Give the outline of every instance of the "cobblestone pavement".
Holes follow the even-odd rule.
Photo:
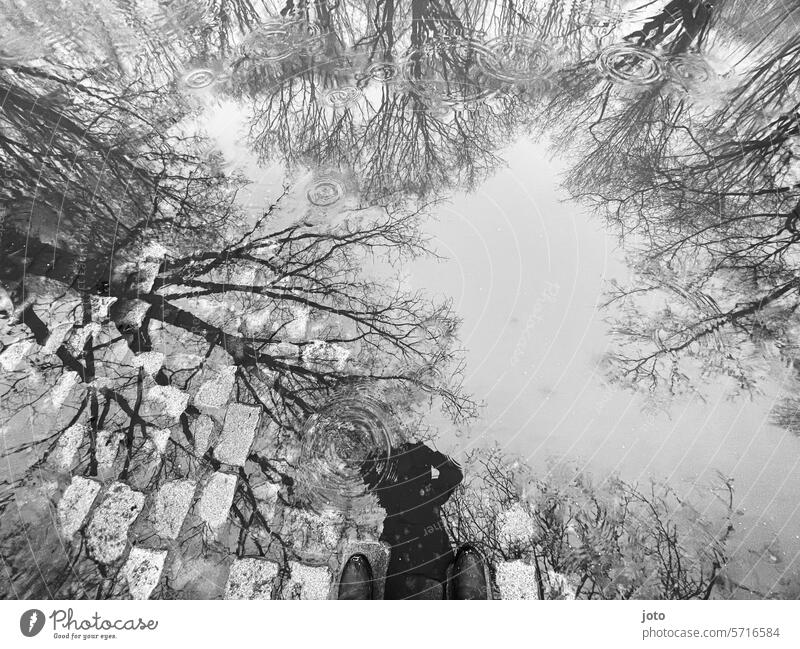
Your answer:
[[[276,482],[267,481],[254,458],[279,453],[274,427],[267,423],[258,408],[233,402],[223,391],[232,387],[228,381],[215,379],[214,387],[201,389],[203,412],[187,419],[193,440],[189,443],[180,424],[151,431],[125,468],[125,440],[100,430],[95,437],[97,476],[77,475],[81,453],[92,441],[88,425],[74,424],[63,431],[18,497],[18,511],[41,527],[44,517],[58,533],[47,538],[48,547],[63,555],[57,569],[70,572],[69,585],[60,591],[58,581],[50,581],[53,596],[99,596],[121,598],[334,599],[338,575],[347,558],[356,552],[367,555],[377,575],[384,575],[389,549],[378,541],[384,511],[369,498],[362,498],[353,511],[316,513],[292,502],[291,488],[280,482],[281,472],[275,472]],[[515,599],[536,597],[533,568],[518,561],[497,567],[498,584],[502,594]],[[148,397],[167,413],[174,406],[161,391]],[[261,524],[242,527],[241,499],[250,501],[249,518]],[[54,578],[43,569],[40,575],[45,582]],[[175,409],[169,416],[186,417]],[[375,598],[383,597],[380,583]],[[180,396],[180,404],[191,401]]]
[[[335,598],[338,575],[347,558],[357,552],[368,556],[378,576],[384,575],[389,549],[378,541],[384,513],[372,495],[355,499],[349,512],[316,511],[294,498],[292,465],[300,453],[297,441],[282,435],[260,407],[238,402],[233,394],[235,367],[222,367],[210,373],[193,395],[154,380],[165,356],[150,352],[136,355],[120,347],[118,357],[142,372],[140,415],[159,424],[145,427],[133,445],[121,430],[96,430],[83,417],[63,429],[28,473],[6,514],[16,515],[24,527],[19,540],[41,541],[41,548],[31,550],[30,575],[11,580],[11,596],[147,598],[310,599]],[[498,570],[500,589],[515,598],[535,596],[527,566],[520,564]],[[33,353],[52,354],[64,343],[50,341]],[[21,365],[26,357],[5,352],[4,363]],[[67,386],[55,401],[67,400],[74,386]],[[375,598],[382,598],[380,579]]]

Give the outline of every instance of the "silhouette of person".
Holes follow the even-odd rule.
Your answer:
[[[394,450],[388,459],[369,459],[362,464],[362,476],[365,483],[376,495],[381,505],[386,511],[381,540],[390,545],[391,549],[386,577],[384,599],[430,598],[439,596],[446,580],[448,567],[455,558],[441,515],[441,508],[464,478],[459,465],[447,456],[421,443],[406,443]],[[435,468],[437,476],[432,475]]]

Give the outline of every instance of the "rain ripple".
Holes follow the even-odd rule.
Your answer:
[[[278,62],[300,54],[312,54],[319,51],[324,45],[324,36],[316,26],[298,21],[290,21],[274,20],[262,24],[247,35],[240,46],[241,51],[249,58],[269,62]]]
[[[323,91],[320,96],[320,102],[325,106],[336,109],[345,109],[357,103],[362,95],[361,90],[355,86],[341,86]]]
[[[490,57],[491,53],[480,40],[469,37],[455,37],[451,36],[435,39],[410,52],[403,67],[403,78],[412,91],[430,102],[438,102],[452,106],[462,106],[469,105],[489,97],[497,91],[496,85],[479,63]]]
[[[183,75],[182,82],[188,89],[202,89],[210,86],[217,80],[217,74],[211,68],[199,68],[190,71]]]
[[[687,53],[671,57],[667,65],[667,70],[670,77],[674,82],[687,90],[691,90],[696,88],[700,85],[714,79],[716,75],[703,56],[696,54]]]
[[[306,497],[317,507],[332,507],[346,508],[351,500],[367,493],[368,488],[364,480],[364,463],[368,460],[375,460],[379,472],[386,471],[392,447],[392,437],[396,422],[380,401],[371,396],[366,388],[348,390],[337,395],[311,415],[304,426],[302,447],[298,465],[302,474],[302,482]]]
[[[523,83],[545,79],[553,72],[555,60],[553,48],[536,39],[522,35],[505,38],[499,38],[487,44],[488,50],[486,55],[481,57],[481,63],[487,74],[497,79],[511,83]]]
[[[327,175],[321,175],[312,180],[307,190],[307,198],[311,204],[320,207],[327,207],[339,201],[345,193],[342,184],[334,177]]]
[[[397,77],[400,72],[398,66],[391,62],[375,62],[366,69],[364,76],[378,82],[387,83]]]
[[[636,86],[644,86],[654,84],[663,80],[665,76],[665,65],[663,60],[653,51],[631,43],[618,43],[609,46],[601,51],[596,60],[596,67],[607,79],[618,84]]]

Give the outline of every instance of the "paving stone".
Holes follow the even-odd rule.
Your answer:
[[[177,480],[163,484],[155,494],[154,501],[149,516],[157,534],[163,538],[172,539],[177,539],[184,521],[192,502],[196,486],[196,482],[192,480]]]
[[[525,544],[530,542],[531,538],[534,534],[535,527],[534,522],[529,512],[519,503],[516,504],[499,514],[498,519],[498,539],[505,549],[515,544]]]
[[[177,420],[185,410],[188,404],[189,397],[188,393],[184,392],[173,386],[169,386],[155,385],[147,393],[147,398],[160,404],[166,415]]]
[[[146,449],[149,453],[161,456],[166,450],[171,434],[170,429],[147,429],[148,438],[145,444]]]
[[[326,560],[336,551],[336,547],[341,537],[345,523],[344,516],[340,513],[327,511],[321,514],[316,514],[303,509],[285,506],[282,510],[282,519],[280,523],[280,534],[286,543],[297,553],[301,554],[305,560]]]
[[[141,493],[134,491],[124,483],[117,482],[110,486],[103,500],[95,510],[87,529],[87,545],[90,555],[95,559],[103,563],[110,563],[120,558],[124,553],[128,540],[128,529],[142,510],[145,496]]]
[[[167,550],[152,550],[140,548],[132,548],[128,558],[122,569],[122,573],[126,578],[130,593],[133,599],[145,600],[149,598],[159,581],[167,554]]]
[[[192,422],[190,426],[194,441],[194,449],[196,457],[203,457],[208,449],[210,444],[214,426],[213,419],[207,415],[201,415]]]
[[[328,598],[331,590],[331,574],[328,568],[323,566],[309,566],[294,562],[289,562],[290,578],[284,586],[282,595],[284,599],[321,600]]]
[[[201,518],[213,529],[219,528],[227,519],[234,495],[238,476],[220,472],[214,472],[204,488],[200,499],[198,511]]]
[[[32,341],[22,340],[13,343],[7,346],[0,354],[0,367],[7,372],[14,371],[21,363],[33,345]]]
[[[56,470],[64,472],[69,471],[72,467],[75,461],[75,457],[79,448],[83,441],[88,429],[84,424],[75,424],[64,431],[60,436],[52,453],[48,459],[48,461]]]
[[[260,415],[260,408],[239,404],[231,404],[228,408],[225,416],[225,420],[219,443],[215,448],[215,455],[220,461],[237,466],[243,466],[253,442]]]
[[[305,365],[310,366],[317,364],[323,367],[335,366],[337,371],[344,371],[346,364],[351,352],[347,348],[337,345],[318,340],[313,340],[310,344],[302,349],[302,360]]]
[[[82,526],[101,487],[100,483],[76,475],[70,482],[57,506],[57,518],[62,534],[70,539]]]
[[[51,332],[46,341],[43,347],[43,352],[49,354],[54,354],[63,343],[70,333],[74,325],[72,322],[62,322],[51,328]]]
[[[107,296],[91,295],[90,297],[92,316],[93,320],[103,320],[107,319],[109,309],[119,298]]]
[[[222,407],[227,401],[233,388],[235,380],[236,366],[230,366],[221,369],[217,377],[202,384],[195,395],[193,402],[195,406],[201,409],[214,409]]]
[[[278,564],[264,559],[249,558],[234,561],[231,567],[225,591],[225,599],[271,599],[271,591],[278,572]]]
[[[132,360],[132,365],[135,367],[142,367],[147,375],[154,375],[160,370],[163,365],[165,357],[164,353],[151,351],[135,355]]]
[[[95,322],[91,322],[83,326],[76,327],[72,332],[67,342],[68,349],[74,354],[78,354],[82,352],[88,338],[96,336],[101,331],[101,325]]]
[[[501,563],[497,566],[496,579],[503,600],[539,599],[537,578],[536,577],[536,567],[519,560]]]
[[[61,376],[51,391],[51,402],[56,409],[60,409],[73,387],[80,381],[79,375],[73,371],[65,371]]]

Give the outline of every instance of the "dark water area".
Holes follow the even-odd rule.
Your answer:
[[[669,0],[426,0],[275,2],[268,0],[3,1],[0,6],[0,539],[9,597],[324,597],[352,547],[383,544],[396,568],[401,545],[419,537],[449,562],[457,545],[472,542],[486,557],[495,594],[523,593],[517,567],[536,573],[535,595],[556,598],[796,598],[800,584],[800,403],[797,396],[800,329],[800,4],[789,0]],[[461,464],[446,497],[410,537],[392,540],[410,507],[388,501],[387,475],[364,479],[364,463],[381,457],[383,470],[419,444]],[[658,531],[673,526],[681,542]]]

